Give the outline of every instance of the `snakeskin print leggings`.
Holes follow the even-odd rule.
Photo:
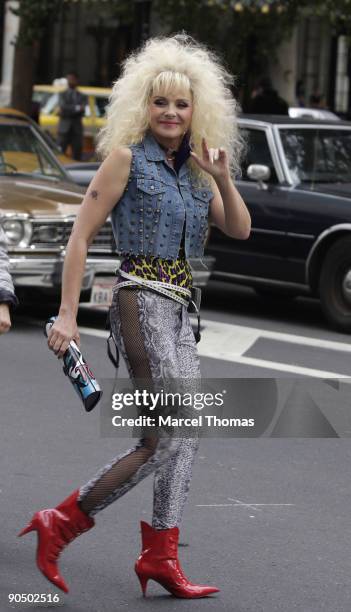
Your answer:
[[[117,289],[118,283],[115,288],[111,311],[111,326],[113,334],[126,363],[130,377],[148,379],[200,378],[200,361],[192,328],[186,306],[172,299],[147,288],[130,287]],[[192,474],[192,468],[199,441],[198,434],[193,437],[175,436],[146,437],[140,438],[133,447],[113,458],[90,480],[80,488],[78,499],[79,505],[84,512],[92,516],[126,493],[145,477],[154,472],[152,527],[159,529],[167,529],[180,524]]]

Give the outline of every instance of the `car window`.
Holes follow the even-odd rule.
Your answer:
[[[43,92],[33,91],[32,101],[35,102],[39,103],[41,110],[43,106],[45,106],[52,94],[51,94],[47,92]]]
[[[242,180],[250,180],[247,175],[247,169],[249,165],[256,164],[267,165],[271,171],[271,176],[268,182],[277,182],[277,177],[274,165],[268,144],[266,133],[266,131],[252,128],[242,128],[241,131],[246,143],[246,153],[242,159],[241,165],[242,173]]]
[[[58,107],[59,96],[58,92],[50,95],[42,106],[41,111],[44,115],[47,115],[54,114],[56,108]]]
[[[96,101],[94,101],[93,104],[93,108],[94,116],[99,118],[101,115],[100,110],[97,104],[96,105]],[[91,110],[89,106],[89,116],[91,116]]]
[[[321,129],[310,127],[312,128],[280,128],[280,135],[285,155],[290,172],[294,180],[299,183],[332,182],[351,182],[351,130],[339,129]]]
[[[88,103],[85,107],[85,111],[84,116],[87,117],[91,117],[92,115],[91,109]],[[94,111],[95,113],[95,108]]]
[[[28,125],[0,125],[0,175],[17,173],[31,174],[66,180],[66,175],[60,167],[55,158],[46,148],[30,126]]]
[[[109,99],[108,97],[97,97],[95,98],[96,108],[96,116],[99,117],[104,117],[105,115],[106,109]]]

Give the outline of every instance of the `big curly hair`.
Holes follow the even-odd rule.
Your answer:
[[[193,100],[193,113],[191,127],[191,140],[193,149],[198,155],[202,155],[201,147],[202,137],[206,138],[209,147],[226,149],[232,174],[240,177],[240,161],[244,146],[244,140],[239,134],[237,122],[237,113],[241,110],[239,104],[232,94],[230,87],[234,82],[234,77],[228,72],[214,53],[188,35],[183,33],[165,37],[157,37],[147,40],[141,49],[131,54],[124,62],[122,74],[114,84],[106,110],[107,123],[99,133],[97,151],[104,159],[115,147],[138,143],[143,139],[149,124],[149,102],[152,95],[166,95],[170,92],[190,92]],[[194,173],[199,179],[208,177],[191,158],[189,162]]]

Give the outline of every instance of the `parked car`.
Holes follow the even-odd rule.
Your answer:
[[[311,119],[294,119],[284,116],[242,115],[238,120],[247,140],[247,154],[242,163],[242,177],[235,182],[249,210],[252,221],[251,235],[244,241],[226,237],[217,227],[212,227],[206,251],[217,258],[213,278],[252,286],[259,294],[291,297],[299,295],[307,295],[319,298],[324,313],[331,325],[341,331],[351,333],[351,122],[318,121]]]
[[[0,221],[7,237],[11,268],[16,290],[24,296],[35,293],[39,297],[39,293],[45,292],[58,296],[61,288],[61,276],[66,245],[68,240],[73,222],[85,191],[76,185],[53,154],[40,133],[40,128],[34,127],[30,120],[25,120],[25,115],[18,116],[9,109],[2,109],[0,113]],[[106,300],[111,296],[106,290],[106,278],[111,288],[120,261],[116,254],[110,221],[108,219],[95,238],[89,250],[83,282],[83,293],[86,299],[90,295],[93,303],[105,296]],[[105,293],[100,292],[103,285]]]
[[[65,250],[72,226],[85,192],[82,188],[75,184],[47,144],[39,127],[23,113],[6,108],[0,110],[0,222],[7,236],[11,268],[16,290],[26,297],[30,293],[39,299],[39,293],[51,294],[58,297],[61,290],[61,279]],[[111,300],[116,271],[122,261],[116,250],[111,224],[109,218],[97,234],[89,248],[82,288],[84,301],[90,298],[91,304],[108,305]],[[215,260],[208,256],[204,266],[201,260],[193,259],[194,281],[197,286],[206,286]]]
[[[74,162],[71,159],[70,162],[64,164],[65,169],[68,173],[74,182],[83,187],[88,187],[93,177],[100,166],[100,162]]]
[[[305,117],[309,118],[318,119],[318,120],[323,119],[339,121],[340,120],[339,116],[329,110],[323,109],[304,107],[289,107],[289,116],[293,118],[301,118]]]

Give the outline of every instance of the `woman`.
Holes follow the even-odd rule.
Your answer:
[[[118,249],[124,257],[115,289],[111,313],[112,330],[125,360],[131,377],[153,381],[179,377],[200,378],[199,358],[187,310],[192,278],[188,257],[202,257],[208,219],[229,236],[239,239],[249,238],[250,216],[230,177],[230,170],[237,171],[241,144],[237,131],[236,104],[229,90],[230,76],[210,52],[184,34],[166,38],[152,39],[137,53],[127,59],[121,78],[115,83],[107,112],[107,124],[101,134],[99,150],[105,158],[89,187],[74,225],[67,249],[63,274],[62,300],[58,318],[49,335],[49,347],[61,358],[71,339],[79,340],[76,318],[87,249],[94,236],[110,214]],[[144,595],[149,578],[157,581],[175,596],[186,598],[202,597],[218,591],[216,587],[192,584],[182,572],[177,555],[179,526],[190,483],[192,466],[198,445],[198,438],[145,436],[132,448],[114,458],[85,485],[75,491],[56,508],[38,511],[20,535],[32,530],[38,531],[37,565],[45,576],[64,591],[69,591],[57,567],[58,555],[67,543],[94,525],[94,515],[128,491],[150,473],[155,472],[152,526],[141,521],[142,551],[135,567]]]

